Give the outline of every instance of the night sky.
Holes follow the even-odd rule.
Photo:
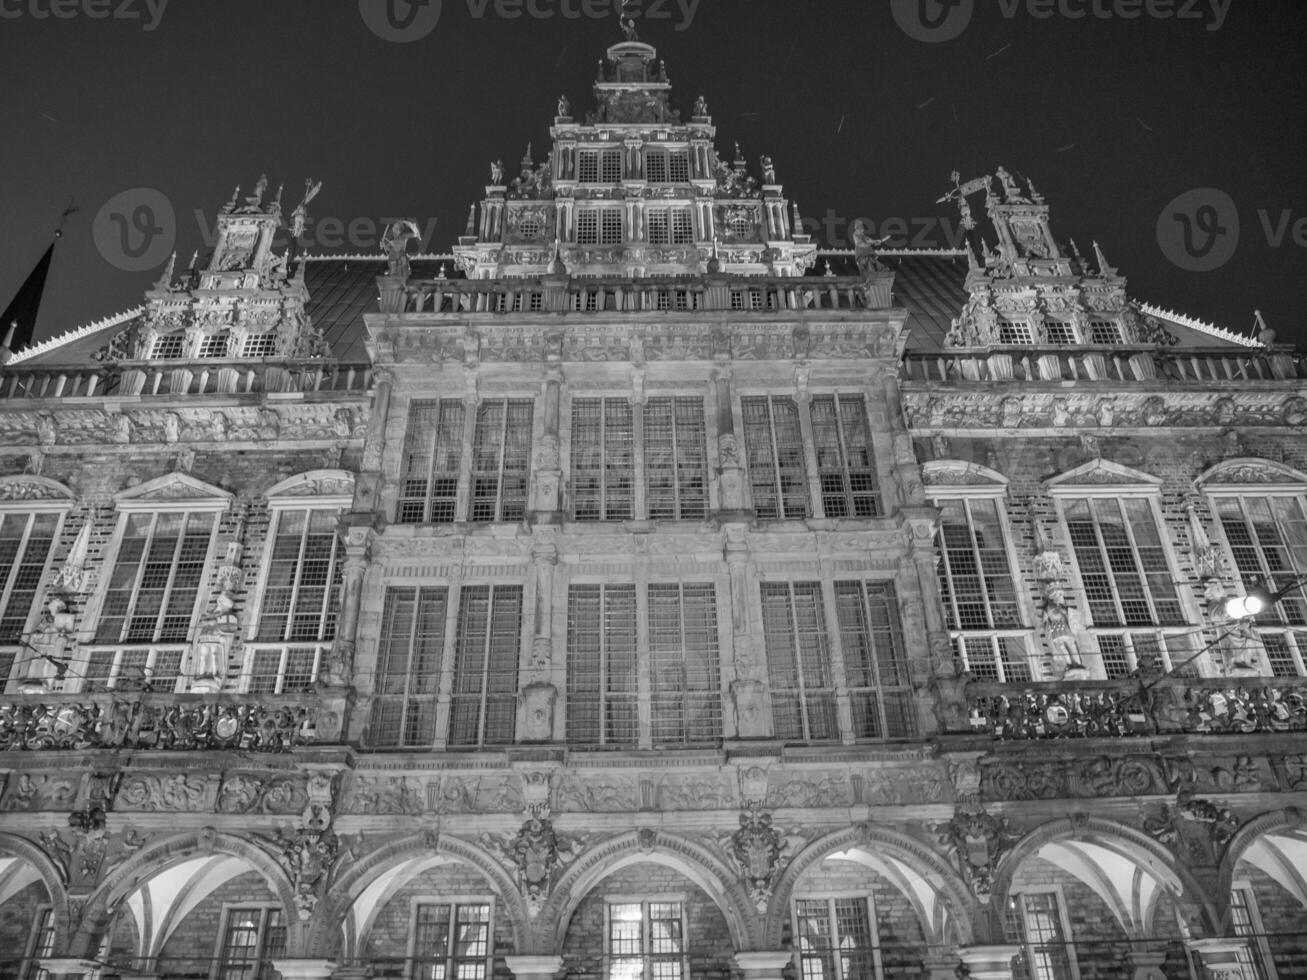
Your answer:
[[[1301,300],[1307,271],[1307,240],[1293,225],[1306,219],[1307,4],[1296,0],[1062,0],[977,0],[968,24],[965,0],[930,43],[911,38],[894,15],[950,14],[932,0],[703,0],[686,19],[694,0],[644,0],[639,32],[666,60],[677,106],[687,117],[696,94],[706,95],[724,151],[738,140],[754,172],[764,152],[807,219],[832,215],[846,223],[817,233],[824,244],[845,245],[849,219],[902,220],[914,245],[948,246],[958,218],[955,207],[937,204],[955,168],[967,179],[1003,167],[1032,179],[1053,207],[1054,232],[1087,250],[1096,238],[1138,298],[1245,331],[1259,306],[1282,340],[1307,343]],[[315,251],[374,252],[380,219],[403,215],[435,227],[430,246],[444,252],[462,232],[470,202],[482,198],[490,160],[501,157],[511,178],[529,140],[542,161],[559,93],[566,92],[579,116],[589,107],[598,58],[621,36],[614,16],[594,17],[600,0],[531,0],[546,20],[504,0],[445,0],[433,31],[411,44],[384,40],[366,24],[359,0],[170,0],[82,0],[0,0],[0,81],[5,97],[0,175],[0,308],[37,261],[70,198],[78,205],[55,256],[37,340],[135,305],[163,265],[140,242],[147,271],[126,272],[105,260],[106,233],[136,235],[102,217],[97,248],[96,214],[125,191],[150,187],[176,211],[175,240],[183,262],[204,245],[204,226],[238,183],[248,192],[261,173],[286,186],[286,211],[298,202],[306,176],[325,183],[311,214],[356,227],[352,241],[311,242]],[[1187,271],[1174,262],[1182,221],[1191,220],[1191,262],[1221,265],[1213,271]],[[117,212],[140,219],[138,195]],[[397,0],[396,12],[431,15]],[[1159,217],[1173,232],[1159,242]],[[71,18],[48,17],[52,2]]]

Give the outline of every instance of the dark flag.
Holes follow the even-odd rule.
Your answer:
[[[4,341],[3,346],[16,353],[31,345],[44,288],[52,260],[55,243],[52,242],[19,289],[0,318],[0,335]],[[61,233],[56,233],[56,239]]]

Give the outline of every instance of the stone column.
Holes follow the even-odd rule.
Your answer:
[[[509,969],[517,980],[550,980],[563,969],[563,958],[559,956],[524,956],[505,956],[505,962]]]
[[[1253,971],[1248,968],[1245,962],[1251,955],[1248,938],[1225,937],[1186,941],[1186,946],[1190,952],[1196,954],[1203,969],[1203,980],[1258,980]]]
[[[1022,949],[1015,945],[996,945],[994,946],[975,946],[959,950],[959,955],[964,965],[968,968],[970,980],[1013,980],[1013,959]]]
[[[731,384],[731,374],[728,366],[714,370],[718,454],[719,502],[720,513],[726,515],[744,511],[743,471],[740,464],[739,447],[739,437],[735,429]]]
[[[736,738],[764,738],[770,735],[766,707],[766,670],[761,658],[761,645],[754,631],[755,624],[749,613],[750,604],[748,567],[749,549],[746,524],[732,523],[724,526],[726,540],[724,555],[730,577],[731,621],[735,678],[731,681],[730,688],[735,715]]]
[[[330,980],[336,967],[336,962],[323,959],[309,959],[287,958],[273,960],[272,965],[282,976],[282,980]]]
[[[535,586],[532,642],[527,669],[524,673],[521,697],[524,711],[522,741],[544,742],[553,739],[554,717],[558,691],[552,680],[554,669],[553,614],[555,569],[558,562],[557,527],[536,527],[532,552]]]
[[[1128,965],[1132,971],[1128,980],[1168,980],[1162,968],[1166,958],[1166,951],[1159,949],[1146,947],[1133,949],[1127,952],[1126,956]]]
[[[742,952],[734,954],[734,961],[743,976],[743,980],[781,980],[783,970],[793,962],[792,952]]]
[[[543,415],[539,446],[535,461],[535,496],[533,507],[537,520],[554,521],[561,506],[561,481],[560,420],[562,388],[562,371],[556,366],[551,366],[547,371],[543,394]]]

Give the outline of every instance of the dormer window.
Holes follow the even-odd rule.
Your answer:
[[[158,337],[155,341],[150,354],[151,359],[165,360],[170,359],[182,359],[185,355],[185,336],[181,333],[173,333]]]
[[[622,163],[621,150],[616,148],[602,150],[594,149],[581,150],[578,155],[578,179],[580,183],[619,183],[622,177]]]
[[[217,359],[229,357],[231,342],[231,336],[229,331],[220,331],[222,332],[204,336],[201,340],[197,357],[203,359]]]
[[[1075,327],[1070,322],[1053,320],[1046,323],[1045,328],[1048,344],[1056,346],[1069,346],[1077,343]]]
[[[271,357],[276,355],[276,335],[271,333],[248,335],[243,344],[241,352],[241,357],[254,358]]]
[[[1005,345],[1033,345],[1033,333],[1030,323],[1025,321],[1001,320],[998,326],[998,343]]]
[[[1089,340],[1090,344],[1107,346],[1112,345],[1119,345],[1123,343],[1122,333],[1120,324],[1111,320],[1092,320],[1090,324],[1090,336]]]

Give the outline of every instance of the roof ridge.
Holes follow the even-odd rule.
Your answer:
[[[10,366],[84,338],[104,329],[121,324],[143,313],[146,308],[142,305],[85,325],[27,348],[15,354],[8,362]]]
[[[387,255],[380,253],[350,253],[348,254],[305,254],[297,257],[297,261],[318,262],[341,261],[354,261],[383,262],[387,261]],[[451,253],[415,253],[408,256],[410,261],[455,261],[458,257]]]
[[[1248,347],[1259,347],[1263,346],[1253,338],[1238,334],[1228,329],[1173,310],[1168,310],[1154,304],[1140,302],[1140,309],[1145,314],[1170,320],[1178,325]]]

